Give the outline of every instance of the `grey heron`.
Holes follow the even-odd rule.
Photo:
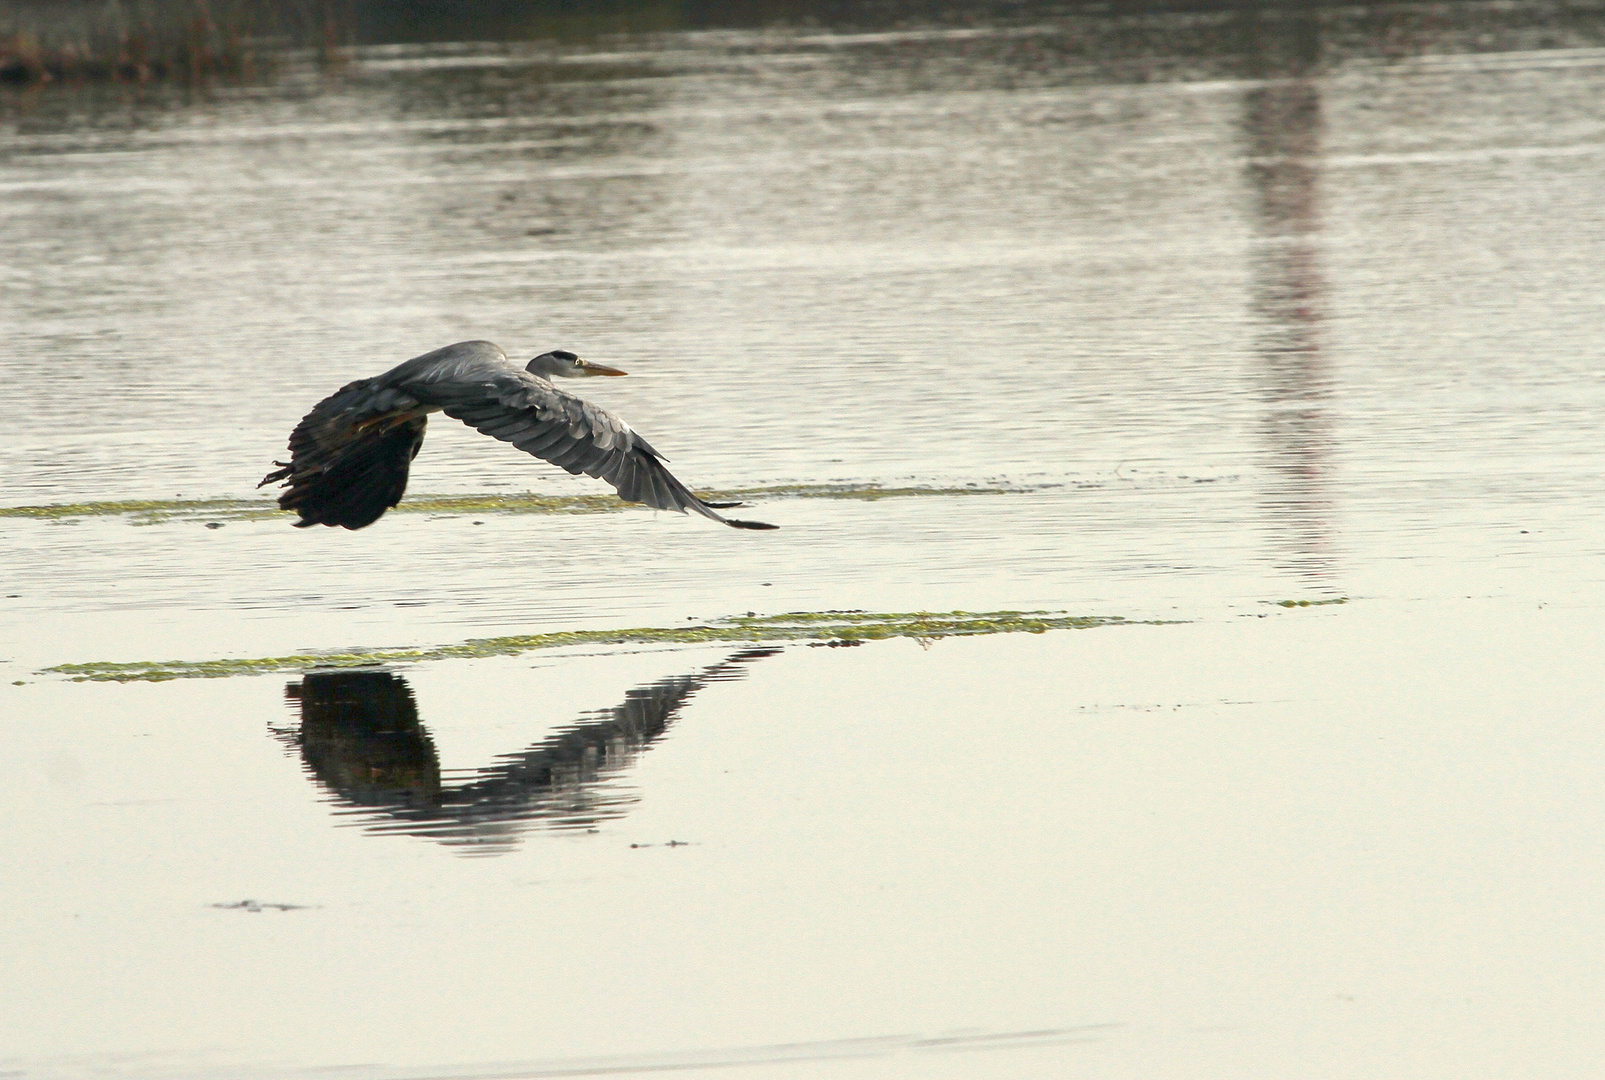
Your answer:
[[[625,375],[624,371],[580,359],[574,353],[557,349],[539,355],[520,370],[493,342],[468,340],[426,353],[377,376],[351,382],[317,404],[297,425],[289,440],[291,462],[279,462],[257,487],[283,481],[280,508],[298,512],[297,528],[320,524],[355,530],[370,525],[402,499],[411,463],[422,445],[429,413],[439,411],[570,472],[605,479],[623,500],[683,513],[689,510],[739,529],[774,529],[770,524],[725,518],[711,504],[701,500],[665,469],[662,456],[618,416],[592,403],[557,389],[549,379]]]

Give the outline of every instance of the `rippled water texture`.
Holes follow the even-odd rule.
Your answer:
[[[556,44],[366,46],[330,70],[288,57],[272,80],[237,87],[8,90],[0,130],[0,509],[125,500],[177,501],[172,516],[0,514],[0,745],[12,766],[0,834],[0,1066],[25,1076],[270,1075],[341,1065],[360,1077],[612,1074],[719,1066],[736,1076],[1589,1076],[1604,1049],[1590,1010],[1600,988],[1600,653],[1605,515],[1605,26],[1590,16],[1512,32],[1507,8],[1446,4],[1442,37],[1421,17],[1092,21],[1047,16],[924,31],[701,31]],[[627,418],[696,490],[746,489],[769,534],[654,513],[396,512],[356,534],[184,507],[199,499],[271,500],[253,489],[309,406],[343,383],[469,337],[527,356],[558,346],[632,373],[575,385]],[[678,644],[666,631],[743,613],[1045,610],[1140,624],[955,640]],[[78,684],[40,670],[69,662],[231,660],[645,627],[659,642],[151,685]],[[591,495],[603,491],[437,416],[413,473],[413,494]],[[797,497],[799,484],[828,497],[873,486],[947,490],[892,498]]]

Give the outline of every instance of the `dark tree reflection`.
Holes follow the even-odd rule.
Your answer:
[[[1249,57],[1259,82],[1245,93],[1243,120],[1254,223],[1258,234],[1253,261],[1253,303],[1259,319],[1260,391],[1266,406],[1263,421],[1271,478],[1265,497],[1268,518],[1277,541],[1277,562],[1323,590],[1335,588],[1334,514],[1331,496],[1333,440],[1329,400],[1333,380],[1322,348],[1321,307],[1326,286],[1320,270],[1318,237],[1321,227],[1319,160],[1322,134],[1321,90],[1315,74],[1320,55],[1320,22],[1313,13],[1290,10],[1267,12],[1250,23]]]
[[[286,697],[299,704],[300,724],[274,733],[299,751],[307,770],[357,824],[379,833],[404,833],[464,847],[471,854],[497,854],[513,846],[521,832],[536,825],[553,829],[582,830],[626,813],[638,796],[611,782],[666,732],[686,700],[709,683],[743,677],[746,664],[781,651],[762,648],[745,650],[699,672],[666,679],[628,691],[622,704],[589,714],[538,743],[457,777],[443,778],[437,752],[406,679],[392,672],[369,670],[312,672],[286,686]]]

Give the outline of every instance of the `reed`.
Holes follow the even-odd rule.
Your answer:
[[[196,84],[215,79],[246,77],[271,66],[273,54],[287,47],[313,47],[323,59],[336,58],[353,37],[352,0],[303,0],[294,4],[273,0],[114,0],[91,3],[77,0],[0,3],[0,83],[18,86],[109,82],[139,84],[162,80]]]

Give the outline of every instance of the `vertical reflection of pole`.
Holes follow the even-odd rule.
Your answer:
[[[1321,346],[1321,302],[1325,287],[1318,261],[1317,235],[1321,227],[1319,169],[1322,128],[1321,91],[1313,76],[1320,53],[1319,14],[1288,9],[1248,17],[1248,56],[1260,81],[1245,93],[1243,118],[1256,233],[1252,262],[1253,307],[1260,325],[1256,348],[1261,360],[1258,382],[1266,409],[1263,422],[1271,475],[1265,498],[1268,522],[1277,539],[1278,563],[1323,590],[1335,588],[1333,507],[1330,492],[1333,444],[1328,403],[1332,379]]]

